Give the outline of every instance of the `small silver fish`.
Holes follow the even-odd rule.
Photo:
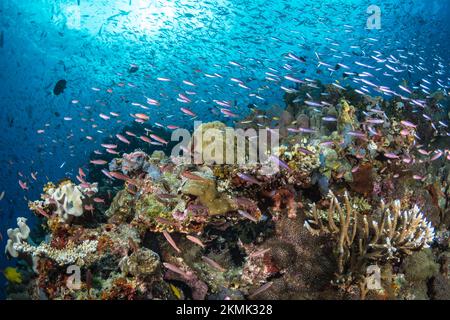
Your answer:
[[[259,221],[253,216],[247,212],[242,210],[238,210],[238,212],[241,216],[250,220],[256,223]]]

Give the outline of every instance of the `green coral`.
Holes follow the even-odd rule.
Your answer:
[[[125,190],[118,191],[111,204],[109,209],[105,213],[107,217],[113,217],[119,221],[125,221],[130,218],[134,217],[133,204],[133,199],[132,195]]]
[[[335,149],[327,148],[322,151],[322,155],[324,159],[323,164],[321,169],[321,173],[329,179],[331,178],[333,172],[336,173],[340,172],[344,172],[343,178],[348,182],[351,182],[353,179],[351,171],[352,167],[346,160],[339,156]]]
[[[157,199],[155,194],[147,194],[143,196],[141,200],[136,203],[136,210],[137,210],[141,212],[145,212],[146,215],[152,218],[168,215],[172,212],[171,211],[169,207],[165,205]]]
[[[372,208],[372,207],[368,201],[364,198],[360,197],[353,197],[351,200],[351,204],[354,209],[359,212],[362,213],[370,211]]]
[[[283,145],[273,151],[273,153],[283,160],[287,162],[291,169],[295,171],[308,172],[308,173],[312,171],[320,166],[319,153],[317,147],[306,143],[308,142],[305,140],[290,147]]]
[[[403,264],[403,268],[405,273],[405,277],[407,281],[413,282],[417,282],[424,281],[430,278],[434,275],[438,273],[439,269],[439,264],[435,262],[433,252],[429,249],[424,249],[424,250],[417,252],[406,258]]]

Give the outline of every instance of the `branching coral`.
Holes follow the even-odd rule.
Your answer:
[[[403,255],[407,255],[426,247],[434,239],[434,229],[416,205],[411,209],[403,210],[398,200],[388,207],[382,202],[380,208],[380,214],[377,220],[376,212],[373,213],[374,217],[362,215],[352,203],[347,193],[344,196],[344,205],[342,206],[334,194],[330,192],[330,204],[327,213],[319,210],[313,204],[309,219],[305,221],[305,226],[313,233],[323,233],[330,234],[335,242],[335,252],[337,259],[339,276],[350,272],[361,273],[368,262],[380,262],[388,260],[397,259]]]
[[[90,255],[96,252],[97,248],[98,240],[85,240],[79,245],[75,245],[74,243],[70,243],[63,249],[56,249],[52,247],[46,243],[42,243],[36,247],[30,245],[26,243],[20,243],[14,244],[14,249],[19,252],[30,254],[34,257],[45,257],[55,261],[60,265],[76,264],[81,265],[85,265],[85,259]]]

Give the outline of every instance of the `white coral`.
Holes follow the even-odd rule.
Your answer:
[[[18,252],[28,253],[35,257],[46,257],[52,259],[60,265],[76,264],[82,264],[88,255],[96,252],[97,248],[98,242],[97,240],[86,240],[81,244],[77,246],[71,244],[63,249],[57,249],[52,247],[46,243],[42,243],[36,247],[32,246],[27,243],[16,243],[13,245],[14,249]]]
[[[29,237],[30,232],[30,228],[26,225],[27,219],[23,217],[19,217],[18,216],[17,221],[18,228],[13,229],[11,228],[7,230],[7,234],[9,238],[6,245],[5,250],[5,254],[7,253],[12,257],[17,258],[19,253],[15,248],[14,246],[15,244],[19,244],[21,243]]]
[[[97,192],[97,184],[93,184],[88,187],[75,185],[71,182],[63,183],[63,184],[56,188],[49,189],[47,193],[50,197],[45,200],[47,205],[51,203],[55,204],[57,208],[55,212],[60,217],[66,222],[71,216],[78,217],[83,214],[83,199]]]
[[[371,216],[362,215],[352,207],[348,194],[344,194],[344,207],[340,204],[337,198],[330,192],[331,203],[328,212],[319,211],[313,204],[310,216],[305,222],[305,227],[311,232],[315,234],[320,232],[332,234],[336,241],[336,251],[338,255],[338,261],[339,273],[342,274],[350,261],[365,259],[374,261],[398,259],[401,255],[408,254],[428,247],[435,237],[435,230],[416,204],[412,209],[402,210],[400,201],[396,200],[388,208],[382,200],[380,207],[380,217],[375,214]],[[357,259],[350,259],[353,254],[358,254]]]
[[[429,247],[429,243],[433,242],[435,235],[435,231],[431,224],[422,213],[417,205],[414,205],[413,209],[401,211],[401,205],[399,200],[396,200],[393,205],[393,210],[387,210],[387,226],[389,229],[392,236],[391,242],[397,246],[402,247],[407,251],[423,247]]]

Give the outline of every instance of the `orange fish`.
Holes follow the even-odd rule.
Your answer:
[[[50,218],[50,215],[45,211],[41,208],[40,207],[36,207],[36,209],[35,210],[42,215],[47,218]]]
[[[117,145],[113,144],[101,144],[101,146],[107,149],[113,149],[117,148]]]
[[[132,179],[128,176],[119,172],[116,172],[112,171],[108,173],[110,174],[108,175],[110,175],[115,178],[121,180],[128,181]]]
[[[205,256],[201,256],[202,260],[212,267],[222,272],[225,272],[226,270],[216,262],[213,260]]]
[[[201,240],[196,237],[189,235],[187,235],[186,238],[192,242],[202,247],[203,248],[205,248],[205,246]]]
[[[116,155],[120,153],[112,149],[106,149],[106,152],[111,154],[115,154]]]
[[[195,117],[196,115],[195,113],[190,110],[186,108],[180,108],[181,111],[186,114],[190,116],[191,116]]]
[[[24,182],[20,180],[18,180],[20,187],[24,190],[28,190],[28,186],[27,186],[26,182]]]
[[[149,116],[145,115],[147,114],[138,113],[133,116],[137,117],[135,118],[145,121],[149,120]]]
[[[145,136],[140,136],[139,138],[143,141],[148,143],[152,143],[151,139]]]
[[[197,175],[197,174],[188,171],[184,171],[180,174],[184,177],[191,180],[202,181],[204,181],[208,179],[206,179]]]
[[[130,141],[123,136],[119,134],[116,134],[116,137],[121,141],[127,144],[130,144]]]
[[[178,248],[178,247],[173,239],[168,232],[164,230],[163,233],[164,236],[169,244],[179,253],[182,251]]]
[[[102,165],[107,164],[107,161],[99,159],[95,159],[97,160],[91,160],[90,163],[97,165]]]
[[[164,144],[168,144],[168,141],[167,141],[160,137],[154,134],[150,134],[150,137],[157,141],[162,143]]]

